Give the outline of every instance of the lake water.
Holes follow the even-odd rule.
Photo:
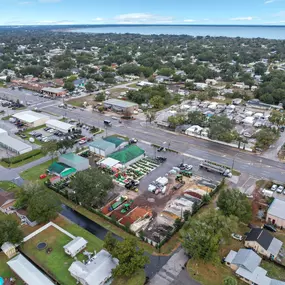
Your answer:
[[[171,26],[165,25],[164,26],[152,25],[145,26],[141,25],[99,25],[97,26],[93,26],[89,28],[84,28],[72,29],[71,32],[94,33],[94,34],[101,33],[118,33],[122,34],[129,33],[137,34],[150,35],[154,34],[157,35],[161,34],[176,35],[206,36],[211,36],[215,37],[219,36],[232,37],[255,38],[260,37],[260,38],[275,39],[285,39],[285,26],[210,26],[179,25],[175,25]]]

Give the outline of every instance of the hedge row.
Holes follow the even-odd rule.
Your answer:
[[[9,163],[11,164],[15,164],[22,161],[30,158],[40,154],[41,152],[41,150],[40,149],[36,149],[34,150],[33,150],[24,154],[19,155],[14,157],[8,158],[2,158],[2,162],[3,161],[9,164]]]

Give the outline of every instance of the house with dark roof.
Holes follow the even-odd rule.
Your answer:
[[[267,271],[259,266],[262,260],[253,250],[249,249],[240,249],[238,252],[231,250],[225,259],[226,265],[230,267],[241,280],[249,284],[253,285],[285,285],[285,282],[280,281],[275,279],[271,279],[271,278],[267,276]]]
[[[2,191],[0,189],[0,211],[4,213],[9,213],[10,209],[14,204],[16,200],[15,201],[15,197],[14,193]]]
[[[271,235],[267,230],[259,228],[253,228],[249,233],[246,238],[245,241],[245,247],[250,248],[251,248],[258,253],[271,259],[275,259],[280,251],[281,247],[282,249],[283,242],[276,238]]]

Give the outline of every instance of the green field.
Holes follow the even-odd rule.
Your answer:
[[[39,176],[42,174],[46,173],[46,171],[51,164],[52,162],[52,160],[50,160],[38,165],[33,167],[29,169],[24,171],[21,173],[21,177],[25,180],[30,181],[35,181],[39,180]]]
[[[11,192],[15,192],[15,193],[19,192],[21,188],[15,184],[9,181],[0,181],[0,189],[3,189],[4,191]]]
[[[132,276],[133,277],[127,278],[115,278],[113,282],[112,281],[112,285],[143,285],[145,282],[146,277],[145,273],[143,269],[141,269]]]
[[[31,239],[24,243],[21,247],[22,251],[27,255],[48,274],[57,280],[63,285],[76,285],[76,280],[72,277],[68,271],[68,269],[74,260],[64,252],[63,246],[72,240],[70,237],[61,232],[57,229],[51,226]],[[80,236],[85,238],[88,242],[86,250],[91,252],[98,251],[102,248],[102,241],[82,228],[68,221],[62,217],[60,217],[54,222],[75,236]],[[36,245],[40,242],[46,242],[48,248],[52,248],[52,252],[48,254],[45,250],[39,251]],[[83,260],[85,256],[81,253],[77,255],[78,260]]]

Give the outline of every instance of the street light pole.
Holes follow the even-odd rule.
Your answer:
[[[232,165],[232,171],[234,168],[235,160],[237,155],[239,154],[237,153],[236,153],[233,158]]]

